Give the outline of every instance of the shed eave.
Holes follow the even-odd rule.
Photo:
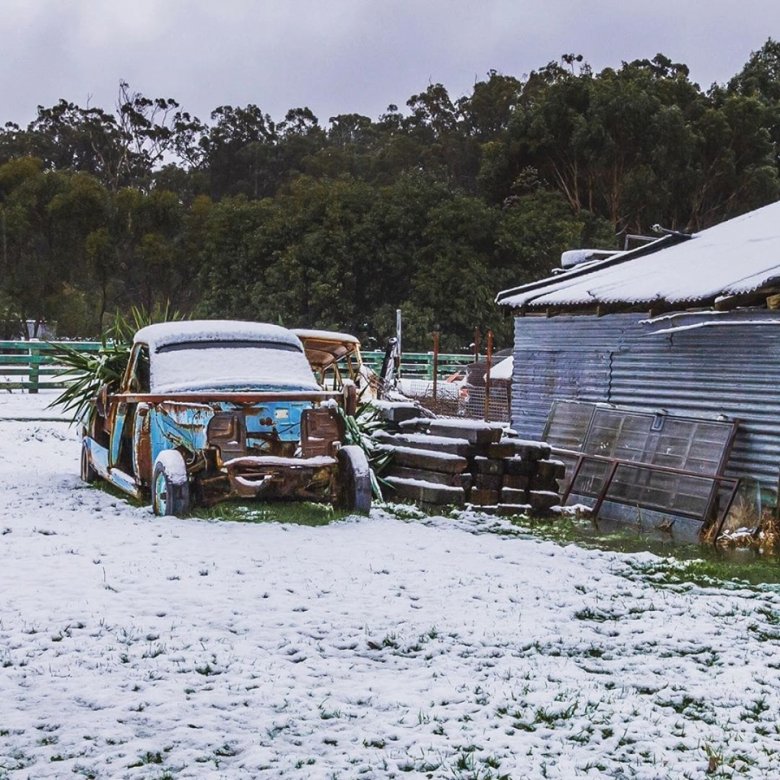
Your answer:
[[[602,316],[606,314],[629,313],[649,313],[654,316],[662,313],[687,310],[691,309],[706,310],[714,309],[715,297],[707,299],[693,299],[677,301],[671,301],[664,299],[650,299],[631,302],[619,301],[597,301],[560,304],[530,303],[515,307],[510,310],[514,317],[533,316],[584,315]]]

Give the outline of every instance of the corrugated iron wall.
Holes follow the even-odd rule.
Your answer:
[[[517,317],[515,323],[515,358],[512,400],[512,424],[524,436],[537,439],[542,432],[552,401],[558,398],[608,402],[630,408],[659,410],[708,418],[722,414],[742,421],[727,471],[728,475],[758,478],[765,489],[776,489],[780,462],[780,329],[778,313],[758,310],[730,315],[728,323],[668,333],[653,332],[653,328],[639,323],[647,317],[633,313],[597,316]],[[713,319],[710,314],[685,315],[686,326]]]
[[[598,318],[594,316],[522,317],[515,318],[515,344],[512,395],[512,424],[524,436],[537,439],[542,433],[553,399],[573,399],[597,402],[608,400],[612,357],[623,340],[623,333],[627,328],[636,327],[640,317],[634,314],[609,316]]]

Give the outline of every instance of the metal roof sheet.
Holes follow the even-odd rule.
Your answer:
[[[674,241],[668,237],[629,253],[593,263],[541,281],[499,293],[496,300],[499,304],[517,308],[537,308],[608,304],[636,304],[663,301],[674,303],[705,301],[721,296],[749,293],[780,279],[780,201],[694,234],[688,240]]]

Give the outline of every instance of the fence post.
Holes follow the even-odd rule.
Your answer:
[[[437,325],[433,334],[433,399],[435,402],[437,398],[438,382],[439,355],[440,339],[440,332]]]
[[[485,381],[485,398],[484,417],[485,421],[490,421],[490,402],[491,380],[491,373],[493,349],[493,331],[488,329],[487,336],[486,368]]]
[[[32,394],[37,394],[39,389],[39,370],[41,359],[40,346],[30,343],[29,347],[30,359],[29,388],[28,392]]]
[[[396,309],[396,343],[397,365],[397,370],[396,377],[400,379],[401,373],[401,367],[403,351],[402,350],[402,313],[401,309]]]

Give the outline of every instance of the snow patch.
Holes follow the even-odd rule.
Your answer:
[[[686,565],[648,553],[622,554],[538,541],[523,528],[476,512],[429,518],[413,507],[398,507],[398,518],[381,511],[321,527],[165,518],[79,481],[79,437],[62,423],[0,422],[0,499],[3,564],[0,568],[0,696],[3,707],[0,770],[12,777],[280,777],[292,780],[326,777],[550,777],[702,778],[716,772],[748,778],[775,777],[780,755],[777,652],[780,595],[777,588],[702,587],[685,581]]]
[[[165,472],[172,484],[184,484],[188,481],[188,477],[185,464],[182,455],[176,450],[163,450],[157,457],[156,462],[160,464],[164,468]]]

